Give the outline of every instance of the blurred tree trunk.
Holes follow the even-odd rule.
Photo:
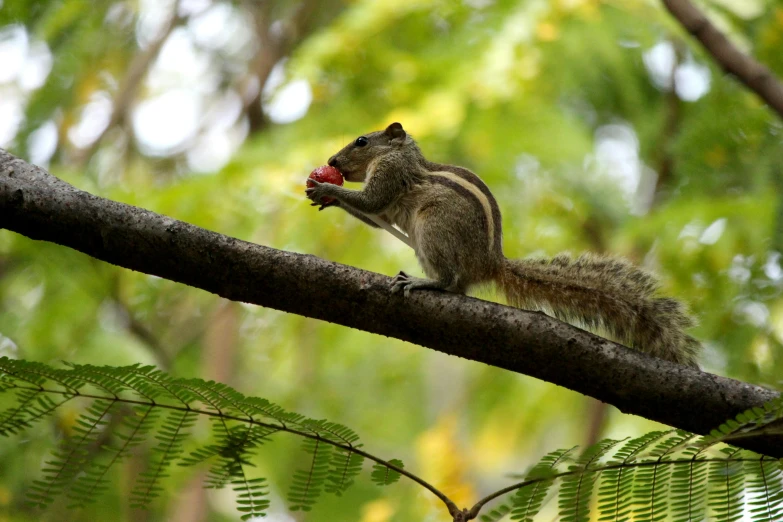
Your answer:
[[[203,340],[201,377],[233,386],[239,337],[239,320],[241,309],[239,304],[225,299],[219,299],[209,321]],[[179,496],[171,505],[168,520],[175,522],[199,522],[208,520],[209,507],[207,501],[208,490],[203,487],[207,471],[199,470],[182,490]]]

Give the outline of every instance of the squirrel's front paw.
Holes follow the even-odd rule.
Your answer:
[[[335,186],[329,183],[319,182],[312,179],[308,179],[308,185],[313,185],[305,189],[306,196],[315,203],[323,206],[319,210],[331,205],[334,200],[328,196],[333,196]]]

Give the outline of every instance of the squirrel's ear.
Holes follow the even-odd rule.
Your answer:
[[[404,139],[406,137],[406,133],[401,124],[397,122],[391,124],[386,128],[385,133],[389,138],[394,139]]]

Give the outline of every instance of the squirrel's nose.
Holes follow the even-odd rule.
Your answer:
[[[328,160],[328,165],[336,168],[337,166],[338,161],[337,160],[337,155],[333,156]]]

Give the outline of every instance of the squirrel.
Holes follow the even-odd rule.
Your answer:
[[[500,208],[488,187],[476,174],[465,168],[428,161],[410,135],[396,121],[385,129],[360,136],[329,159],[328,165],[337,168],[347,181],[364,182],[363,190],[353,190],[332,184],[315,182],[305,193],[321,211],[328,206],[338,206],[369,225],[378,228],[369,215],[397,226],[408,235],[427,279],[413,277],[401,272],[391,280],[391,292],[407,295],[415,289],[435,289],[465,294],[474,285],[495,282],[510,304],[519,308],[543,310],[562,320],[607,333],[616,340],[653,356],[694,367],[700,343],[684,332],[695,323],[680,302],[674,299],[654,296],[660,284],[653,275],[620,258],[584,254],[574,259],[563,253],[551,259],[509,260],[503,254]],[[335,199],[329,203],[320,203],[324,196]]]

